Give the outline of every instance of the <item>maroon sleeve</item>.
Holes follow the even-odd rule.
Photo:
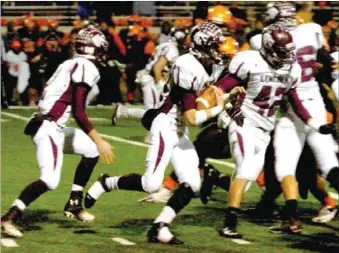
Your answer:
[[[231,74],[227,74],[227,75],[218,81],[216,85],[218,87],[225,93],[229,93],[232,89],[233,88],[241,81],[236,75]]]
[[[72,112],[75,119],[78,125],[86,134],[90,132],[93,128],[93,126],[89,120],[85,111],[86,105],[86,98],[91,88],[90,86],[89,86],[85,83],[76,83],[78,84],[74,84],[73,90],[72,105]]]
[[[304,106],[300,100],[297,93],[296,89],[290,89],[288,93],[288,99],[293,108],[293,109],[298,116],[306,123],[311,117],[311,116],[308,111]]]
[[[184,111],[187,111],[192,109],[196,109],[196,97],[194,92],[192,91],[185,90],[183,96],[183,107]]]

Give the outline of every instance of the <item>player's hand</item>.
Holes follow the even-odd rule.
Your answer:
[[[240,108],[235,109],[234,107],[232,108],[230,108],[226,110],[227,114],[235,121],[238,126],[242,127],[244,122],[244,117],[241,110],[240,109]]]
[[[230,99],[232,105],[237,109],[239,109],[247,92],[244,87],[240,86],[236,86],[238,87],[235,87],[231,90],[229,99]]]
[[[107,142],[103,140],[101,140],[97,145],[98,150],[100,155],[100,159],[102,163],[107,164],[111,164],[115,161],[115,157],[113,151],[111,150],[115,149]]]
[[[319,132],[322,134],[336,134],[336,128],[334,124],[332,123],[326,123],[328,124],[321,125],[319,128]]]

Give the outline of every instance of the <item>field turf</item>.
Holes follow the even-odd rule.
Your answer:
[[[320,206],[310,194],[308,200],[300,201],[301,214],[304,225],[303,235],[298,236],[270,234],[267,229],[273,223],[266,223],[253,217],[253,211],[262,191],[255,185],[245,194],[239,229],[252,244],[246,245],[239,245],[218,235],[218,230],[222,225],[224,217],[227,197],[225,192],[219,189],[214,191],[213,200],[206,206],[202,205],[199,198],[195,198],[180,214],[175,220],[171,228],[176,235],[186,243],[181,246],[172,246],[146,243],[146,234],[153,220],[159,213],[163,205],[157,204],[142,204],[136,201],[146,195],[145,193],[124,191],[116,191],[105,194],[90,211],[97,217],[93,223],[84,223],[66,218],[62,212],[65,204],[68,199],[76,165],[80,158],[74,155],[65,155],[60,186],[56,190],[43,195],[27,209],[20,224],[25,236],[15,240],[20,247],[12,248],[1,247],[1,251],[5,253],[16,252],[27,253],[66,253],[147,252],[235,252],[241,253],[248,252],[254,253],[293,252],[339,252],[339,225],[338,219],[322,226],[312,224],[311,218]],[[35,148],[30,138],[23,134],[25,121],[1,114],[1,215],[5,213],[13,201],[27,184],[38,178],[39,174],[35,154]],[[110,140],[115,149],[117,160],[115,164],[109,165],[97,164],[87,188],[94,182],[100,173],[105,172],[111,175],[117,175],[134,172],[143,173],[147,148]],[[108,119],[101,121],[95,121],[94,125],[100,133],[140,142],[145,133],[138,120],[128,119],[119,120],[117,127],[111,127],[109,119],[111,112],[107,109],[88,109],[90,117]],[[29,117],[34,110],[11,109],[4,111],[25,117]],[[133,246],[124,246],[112,241],[113,237],[122,237],[137,244]],[[215,165],[220,171],[231,173],[232,169],[222,165]],[[199,129],[195,128],[190,131],[193,139]],[[281,196],[278,203],[283,204]],[[278,218],[273,224],[278,225]],[[167,174],[172,170],[168,167]]]

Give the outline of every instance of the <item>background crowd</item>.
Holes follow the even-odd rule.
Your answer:
[[[193,18],[181,18],[170,21],[163,21],[160,25],[160,32],[156,33],[151,29],[152,19],[145,19],[137,14],[141,14],[145,16],[152,16],[154,11],[154,1],[143,4],[139,2],[124,4],[124,11],[132,13],[122,22],[114,17],[117,8],[121,11],[116,5],[122,6],[122,2],[96,4],[89,2],[83,3],[77,3],[77,12],[80,17],[73,22],[73,26],[69,32],[63,32],[59,27],[58,21],[54,19],[49,19],[44,23],[32,16],[26,15],[19,20],[8,20],[2,19],[2,25],[7,27],[1,38],[1,65],[2,107],[9,105],[36,105],[45,85],[60,63],[73,55],[74,51],[73,47],[78,31],[85,26],[95,23],[107,38],[109,45],[108,58],[99,67],[101,78],[98,84],[100,93],[94,103],[106,105],[118,102],[138,103],[142,100],[141,92],[135,81],[136,72],[145,67],[157,45],[166,41],[170,38],[171,28],[180,26],[189,29],[194,25],[204,20],[207,16],[208,7],[214,4],[221,4],[214,2],[197,2],[196,7],[193,11]],[[339,35],[338,24],[333,18],[333,10],[326,8],[326,2],[301,2],[297,7],[298,22],[317,22],[323,27],[324,34],[328,41],[331,51],[337,51],[339,43],[338,39]],[[241,51],[249,48],[248,41],[254,35],[261,32],[263,28],[262,13],[257,14],[250,8],[246,9],[238,8],[238,2],[232,2],[228,3],[220,2],[229,8],[233,15],[230,27],[232,36],[238,40]],[[2,6],[12,2],[2,2]],[[313,4],[317,4],[317,8],[312,8]],[[62,2],[63,6],[69,2]]]

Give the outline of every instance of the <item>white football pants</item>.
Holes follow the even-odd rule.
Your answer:
[[[189,184],[193,191],[198,191],[200,187],[201,181],[200,175],[198,167],[199,163],[199,159],[194,146],[189,139],[187,131],[183,133],[178,132],[176,120],[161,112],[154,120],[150,132],[150,141],[151,143],[148,149],[146,160],[146,170],[142,178],[142,186],[145,191],[152,193],[159,190],[163,182],[165,170],[170,161],[180,184],[185,182]]]
[[[264,163],[265,159],[265,155],[267,147],[270,141],[270,133],[254,126],[245,118],[243,127],[239,126],[232,120],[229,126],[229,139],[231,147],[231,151],[236,163],[236,167],[235,178],[242,179],[250,181],[255,181],[263,168]]]
[[[335,153],[335,149],[333,139],[331,135],[323,135],[308,126],[292,111],[290,111],[287,116],[280,119],[276,127],[274,137],[275,159],[275,169],[278,180],[281,181],[288,175],[295,175],[296,170],[300,155],[304,147],[305,141],[309,144],[316,158],[318,164],[325,178],[331,169],[338,166],[338,161]],[[313,118],[319,122],[324,124],[327,123],[325,106],[321,98],[317,99],[312,99],[301,101]]]
[[[70,127],[60,128],[55,122],[44,120],[43,123],[33,139],[37,149],[37,159],[40,172],[40,179],[45,182],[49,189],[56,189],[60,181],[61,172],[63,160],[63,153],[82,155],[87,158],[93,158],[99,156],[97,148],[94,142],[82,130]]]

